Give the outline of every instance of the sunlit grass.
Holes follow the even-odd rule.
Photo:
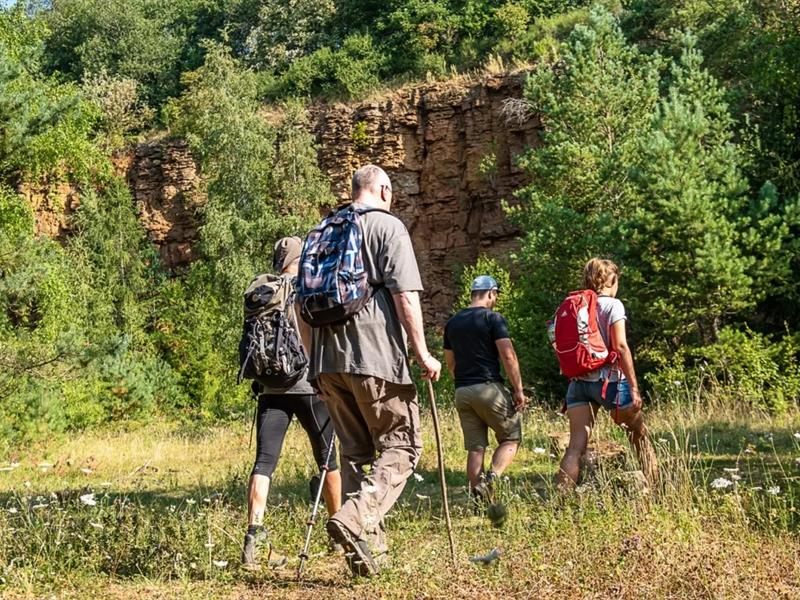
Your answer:
[[[761,597],[799,595],[800,515],[800,420],[796,413],[775,419],[721,406],[687,407],[666,405],[648,412],[649,425],[662,466],[663,490],[642,491],[627,474],[638,467],[628,452],[621,464],[608,464],[574,496],[563,498],[554,493],[552,479],[559,457],[552,455],[550,434],[566,429],[566,419],[551,411],[536,408],[525,416],[523,448],[499,489],[511,512],[506,526],[498,531],[468,509],[462,442],[455,412],[442,410],[444,443],[459,562],[457,570],[450,563],[441,513],[432,429],[426,420],[423,460],[388,522],[394,566],[374,582],[351,582],[340,557],[328,556],[322,526],[316,529],[304,583],[295,582],[293,565],[277,572],[243,573],[237,566],[245,519],[245,485],[253,457],[247,422],[195,432],[167,422],[126,430],[89,433],[0,456],[0,590],[5,597],[38,596],[53,589],[80,598],[94,592],[109,597],[149,596],[168,597],[314,596],[327,597],[420,596],[473,597],[514,596]],[[294,558],[300,548],[309,507],[307,482],[315,471],[304,432],[292,426],[276,476],[266,521],[276,546]],[[595,436],[624,443],[623,433],[601,416]],[[499,548],[502,558],[489,567],[471,564],[467,558]],[[726,486],[711,486],[722,478]]]

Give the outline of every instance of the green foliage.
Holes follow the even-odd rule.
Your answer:
[[[666,361],[662,367],[648,377],[656,394],[665,397],[673,396],[675,388],[702,388],[713,394],[731,394],[736,401],[775,413],[783,412],[800,400],[800,366],[797,361],[798,352],[797,341],[788,335],[777,341],[746,329],[724,328],[719,335],[718,341],[710,345],[695,348],[687,346]]]
[[[366,121],[358,121],[353,127],[351,138],[356,148],[357,149],[362,151],[367,149],[370,144],[370,138],[367,132],[367,125]]]
[[[636,269],[628,286],[635,288],[637,316],[651,325],[655,335],[684,341],[695,332],[705,344],[715,340],[722,319],[752,306],[759,292],[749,274],[755,258],[743,254],[736,225],[747,204],[747,186],[738,167],[741,161],[738,149],[733,142],[732,121],[718,85],[701,65],[702,58],[689,38],[680,60],[673,63],[670,75],[671,83],[655,111],[651,129],[639,143],[640,164],[633,166],[631,176],[638,199],[635,210],[621,230],[628,246],[624,253],[626,264]]]
[[[210,46],[204,66],[185,77],[186,92],[169,106],[168,117],[174,133],[187,138],[207,183],[200,246],[205,261],[194,265],[185,284],[174,283],[167,288],[168,305],[159,325],[161,343],[171,364],[177,370],[196,408],[214,412],[241,399],[247,391],[230,385],[236,375],[236,353],[241,324],[241,293],[252,276],[268,269],[274,241],[285,235],[304,235],[319,218],[319,208],[332,202],[328,182],[316,165],[316,146],[309,132],[306,112],[299,103],[284,104],[281,114],[269,119],[260,111],[255,73],[242,67],[222,46]]]
[[[349,98],[362,96],[378,86],[383,69],[384,57],[374,45],[371,36],[356,34],[344,39],[341,48],[334,50],[329,47],[324,47],[307,56],[297,59],[266,89],[267,96],[271,98],[294,97],[305,97],[316,95]]]
[[[691,36],[685,37],[682,55],[671,61],[665,73],[659,55],[646,55],[627,42],[611,13],[594,9],[586,26],[578,25],[558,51],[559,61],[552,69],[540,69],[530,77],[526,93],[531,110],[541,114],[545,126],[544,145],[528,153],[520,163],[527,168],[534,183],[517,193],[521,203],[509,213],[526,233],[519,255],[523,274],[522,313],[532,317],[526,338],[538,341],[531,356],[522,356],[531,369],[540,364],[554,364],[541,326],[564,295],[580,283],[580,271],[588,257],[599,255],[613,257],[624,266],[620,295],[633,316],[631,327],[646,368],[685,346],[715,344],[722,325],[748,312],[777,285],[785,283],[797,250],[790,232],[796,226],[797,206],[793,201],[780,205],[769,185],[752,201],[748,198],[748,183],[743,174],[744,155],[734,140],[734,124],[720,84],[702,67],[702,57]]]
[[[521,357],[527,370],[541,372],[541,366],[555,363],[542,325],[569,290],[577,288],[583,263],[593,255],[613,253],[620,245],[614,222],[630,214],[633,202],[629,171],[642,162],[639,144],[650,124],[658,96],[659,60],[642,55],[635,47],[627,44],[613,17],[608,12],[594,11],[588,26],[578,25],[560,51],[559,68],[540,68],[528,80],[526,94],[531,110],[540,114],[545,128],[542,146],[528,152],[520,161],[535,183],[519,191],[520,206],[510,209],[510,218],[525,231],[518,257],[522,265],[522,302],[528,323],[524,336],[532,342],[533,354]]]
[[[202,57],[195,36],[203,26],[202,19],[216,20],[214,13],[208,14],[205,0],[183,0],[178,2],[163,0],[64,0],[42,14],[50,30],[46,43],[47,69],[77,81],[104,73],[116,78],[132,79],[142,86],[147,104],[156,105],[177,94],[181,71],[196,67]]]

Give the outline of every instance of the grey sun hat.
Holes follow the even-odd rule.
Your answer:
[[[300,258],[303,246],[303,242],[299,237],[293,236],[282,238],[276,242],[273,251],[273,266],[274,270],[280,273],[289,265],[296,260]]]
[[[487,275],[481,275],[474,279],[471,285],[471,292],[480,291],[486,291],[495,290],[500,291],[500,287],[496,280],[492,277]]]

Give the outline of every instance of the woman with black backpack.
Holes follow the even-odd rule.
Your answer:
[[[322,492],[328,513],[333,514],[341,507],[341,478],[336,461],[336,450],[330,446],[334,443],[334,431],[326,405],[315,393],[307,378],[307,369],[303,362],[302,372],[295,383],[288,388],[272,387],[258,381],[273,381],[265,373],[274,375],[277,370],[258,366],[255,353],[249,353],[246,345],[239,350],[242,361],[242,372],[255,371],[261,373],[252,373],[254,394],[258,401],[256,420],[257,441],[256,458],[248,487],[248,526],[242,553],[242,563],[247,568],[258,568],[260,558],[270,567],[282,567],[287,561],[286,557],[275,551],[263,523],[270,483],[277,464],[287,429],[295,415],[309,437],[316,463],[320,469],[327,466]],[[285,237],[275,244],[273,256],[273,268],[281,277],[265,277],[259,287],[252,284],[248,289],[252,296],[269,298],[280,297],[279,307],[268,314],[254,310],[249,318],[262,321],[254,326],[246,320],[244,340],[254,337],[253,329],[265,337],[277,336],[279,345],[289,345],[288,351],[278,347],[279,356],[261,356],[262,363],[267,365],[292,353],[293,345],[300,344],[294,309],[294,289],[303,242],[297,237]],[[274,344],[250,343],[250,347],[274,347]],[[247,313],[248,292],[245,301]]]

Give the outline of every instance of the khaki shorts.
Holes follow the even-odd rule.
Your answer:
[[[488,382],[457,388],[455,392],[455,403],[459,416],[464,438],[464,446],[467,451],[482,449],[488,447],[488,428],[494,431],[498,443],[510,441],[520,441],[522,436],[521,415],[515,411],[511,395],[507,389],[497,382]]]

